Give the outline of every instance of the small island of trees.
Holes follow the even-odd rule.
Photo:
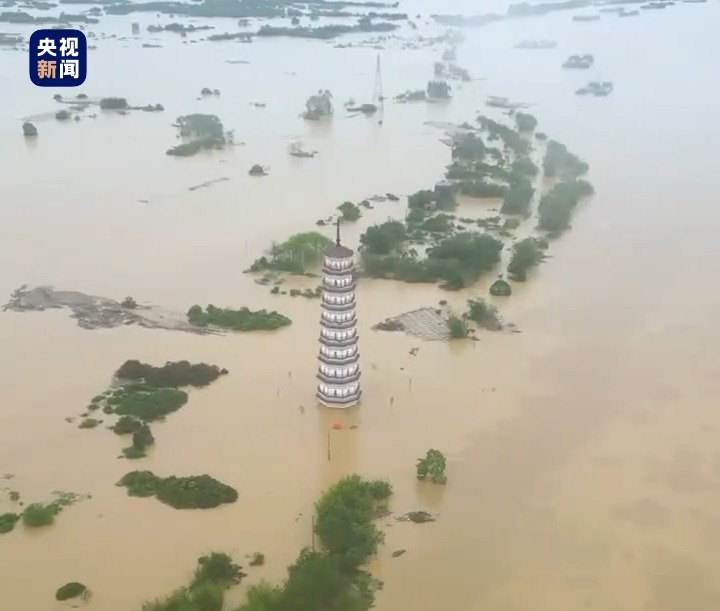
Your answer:
[[[57,589],[55,596],[56,601],[63,601],[79,597],[86,599],[90,593],[87,586],[79,582],[69,582]]]
[[[17,523],[22,520],[24,526],[28,528],[38,528],[52,525],[55,521],[55,518],[67,507],[73,504],[81,498],[78,494],[58,491],[54,493],[55,500],[50,502],[38,502],[30,503],[21,513],[9,512],[0,514],[0,534],[5,534],[11,532]],[[19,497],[16,492],[17,500]]]
[[[224,605],[225,592],[228,588],[241,582],[246,575],[240,566],[234,563],[228,554],[220,552],[213,552],[198,559],[197,564],[193,577],[188,585],[178,589],[166,597],[146,603],[143,607],[143,611],[220,611]],[[262,607],[256,610],[261,611]]]
[[[160,477],[149,471],[132,471],[121,478],[117,485],[127,488],[129,496],[146,497],[153,496],[162,502],[176,509],[202,509],[213,508],[225,503],[234,503],[238,497],[237,490],[205,474],[197,476],[181,477],[172,476],[168,477]]]
[[[315,231],[295,234],[281,244],[273,244],[266,256],[261,257],[254,262],[248,271],[252,272],[269,271],[276,271],[294,273],[303,273],[320,264],[324,251],[333,244],[332,240],[320,233]]]
[[[532,237],[528,237],[518,242],[514,245],[511,259],[507,269],[511,279],[515,281],[526,281],[528,271],[539,264],[545,256],[545,252],[548,247],[548,241],[542,238]]]
[[[254,312],[246,307],[235,310],[228,308],[218,308],[210,304],[204,309],[198,305],[194,305],[188,310],[187,317],[190,323],[199,326],[204,326],[212,325],[232,330],[245,332],[261,330],[275,330],[289,325],[293,322],[287,317],[275,311],[259,310]]]
[[[115,373],[115,378],[120,384],[94,397],[87,409],[89,413],[99,410],[108,415],[116,415],[120,418],[109,428],[119,435],[132,435],[132,444],[123,450],[123,455],[127,458],[135,459],[144,457],[148,448],[154,444],[155,440],[148,424],[163,419],[186,404],[189,394],[180,388],[188,386],[202,388],[229,372],[214,365],[199,363],[193,364],[187,361],[168,362],[159,367],[131,359],[122,364]],[[81,423],[80,428],[93,428],[101,422],[93,418],[87,418]]]
[[[166,154],[173,156],[192,156],[204,149],[212,149],[219,150],[224,148],[227,144],[232,143],[232,132],[226,132],[220,119],[215,115],[196,113],[178,117],[175,125],[179,131],[180,137],[188,141],[168,149]]]
[[[359,206],[349,201],[347,201],[337,207],[340,211],[342,216],[342,220],[347,221],[357,221],[362,215]]]
[[[439,450],[433,449],[429,449],[425,456],[418,459],[416,469],[417,479],[422,480],[430,479],[433,483],[444,484],[448,481],[445,473],[446,465],[446,458]]]
[[[322,550],[303,549],[288,570],[288,576],[282,584],[276,585],[263,581],[248,588],[245,601],[234,611],[304,611],[324,609],[330,611],[367,611],[374,605],[375,593],[381,584],[364,570],[364,566],[376,552],[385,537],[374,523],[378,508],[386,504],[392,493],[392,486],[384,480],[368,481],[356,474],[344,478],[325,492],[315,505],[316,516],[314,529]],[[148,603],[143,607],[144,611],[218,611],[223,607],[225,589],[245,576],[227,555],[214,553],[212,561],[200,562],[190,585],[179,589],[166,598]]]

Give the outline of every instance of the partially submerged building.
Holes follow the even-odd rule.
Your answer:
[[[322,285],[319,364],[317,376],[318,382],[316,395],[319,402],[326,407],[345,408],[358,404],[361,398],[358,341],[355,307],[355,277],[354,252],[340,243],[340,220],[337,220],[337,241],[324,252],[322,271],[323,276]]]
[[[451,98],[451,88],[448,82],[443,79],[435,79],[428,82],[427,89],[427,97],[431,99],[447,99]]]
[[[324,117],[328,117],[333,115],[332,95],[329,90],[320,90],[317,94],[309,97],[306,103],[306,110],[303,115],[305,119],[312,120],[318,120]]]

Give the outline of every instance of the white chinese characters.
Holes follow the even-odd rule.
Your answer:
[[[54,40],[50,38],[43,38],[38,41],[38,57],[40,57],[47,54],[51,56],[55,57],[56,55],[57,48]]]
[[[66,57],[78,57],[78,37],[64,37],[60,39],[60,52],[61,56]]]
[[[62,78],[66,76],[73,78],[79,78],[79,60],[60,60],[60,72],[59,77]]]

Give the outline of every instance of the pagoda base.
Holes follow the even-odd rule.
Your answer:
[[[343,409],[355,406],[359,404],[362,392],[360,391],[354,394],[343,397],[331,397],[323,393],[319,392],[316,393],[316,397],[319,403],[325,407],[337,409]]]

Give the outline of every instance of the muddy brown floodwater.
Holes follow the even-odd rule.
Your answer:
[[[79,579],[94,591],[90,609],[128,611],[184,583],[197,555],[210,550],[266,554],[266,566],[250,569],[247,583],[280,579],[300,548],[310,543],[312,503],[323,489],[348,471],[389,478],[396,490],[392,510],[437,512],[437,522],[416,524],[384,520],[387,541],[371,568],[385,581],[377,611],[555,611],[560,608],[605,611],[717,611],[720,607],[720,448],[720,321],[720,210],[716,168],[720,90],[712,77],[720,47],[713,24],[720,22],[720,5],[691,3],[620,20],[610,14],[593,23],[573,23],[569,12],[468,30],[457,61],[482,80],[464,84],[448,106],[389,105],[382,128],[364,119],[338,116],[331,127],[303,124],[297,117],[309,92],[327,87],[340,99],[370,95],[376,52],[370,49],[335,49],[318,42],[275,40],[243,45],[182,45],[168,34],[163,48],[140,49],[140,42],[99,41],[88,93],[160,101],[167,113],[103,117],[68,125],[39,121],[37,142],[22,142],[19,118],[53,109],[49,95],[27,84],[24,54],[4,53],[0,81],[4,91],[19,92],[0,103],[0,145],[3,173],[0,196],[0,302],[20,285],[50,285],[120,300],[129,295],[182,312],[194,303],[277,308],[295,322],[278,333],[205,336],[139,328],[83,330],[63,311],[4,313],[0,316],[0,469],[26,501],[45,500],[58,488],[93,496],[66,509],[51,528],[28,532],[21,526],[0,538],[0,607],[21,611],[53,610],[56,587]],[[549,259],[499,307],[523,333],[479,333],[480,342],[423,342],[405,334],[371,331],[378,321],[446,299],[453,305],[486,292],[490,277],[470,291],[447,294],[434,287],[363,280],[358,290],[364,393],[361,408],[343,413],[317,408],[313,397],[319,311],[317,301],[276,297],[240,272],[273,241],[308,228],[342,202],[387,192],[407,194],[438,179],[449,156],[440,132],[424,122],[471,120],[488,94],[529,102],[543,129],[589,161],[596,196],[576,212],[571,231],[551,245]],[[122,443],[108,430],[85,431],[65,421],[105,388],[113,371],[128,357],[157,363],[181,359],[217,363],[231,374],[191,396],[188,405],[154,428],[158,448],[135,465],[116,458]],[[114,482],[139,465],[163,475],[208,473],[240,490],[237,504],[201,512],[177,511],[148,499],[129,498]],[[216,112],[247,146],[183,161],[163,155],[175,138],[170,120],[189,111]],[[422,86],[440,49],[403,50],[390,44],[383,54],[385,89],[400,92]],[[414,481],[414,462],[431,446],[447,453],[449,484],[441,489]],[[353,246],[366,224],[403,216],[403,201],[378,203],[345,237]],[[572,92],[590,78],[614,81],[616,91],[607,98],[580,99]],[[558,66],[571,53],[591,53],[597,58],[591,74],[567,74]],[[319,155],[298,160],[285,152],[296,136]],[[513,49],[520,40],[558,40],[554,50]],[[133,16],[104,21],[98,29],[129,32]],[[254,181],[246,171],[254,162],[272,167],[269,177]],[[222,87],[218,99],[196,101],[201,86]],[[166,68],[163,82],[143,58],[151,54]],[[464,202],[459,214],[479,214],[488,204]],[[231,178],[194,192],[187,188],[222,176]],[[231,593],[232,603],[242,600],[244,585]]]

